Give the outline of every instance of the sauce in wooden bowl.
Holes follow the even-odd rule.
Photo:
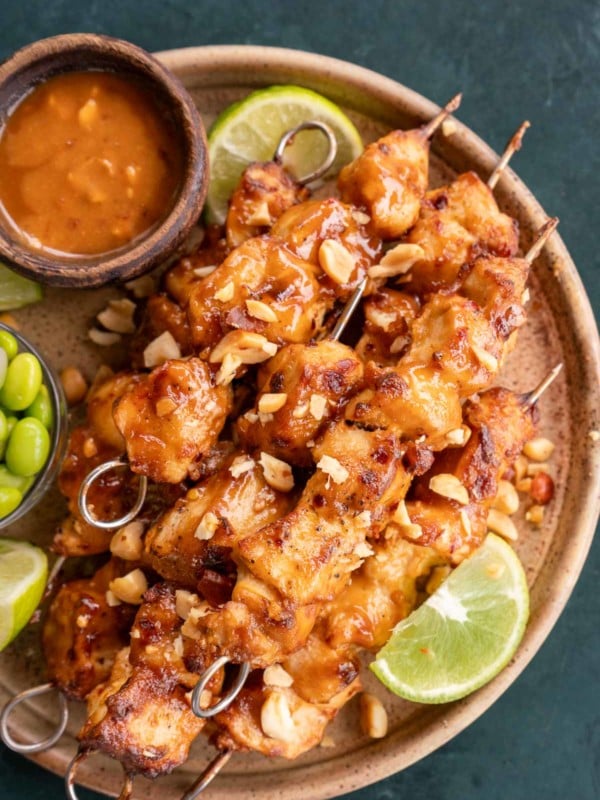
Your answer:
[[[178,132],[147,90],[134,79],[108,72],[90,71],[62,73],[37,86],[13,111],[0,135],[0,202],[4,214],[29,247],[67,254],[97,254],[111,251],[135,240],[168,215],[182,180],[184,165]]]

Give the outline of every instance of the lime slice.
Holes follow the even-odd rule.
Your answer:
[[[47,555],[40,549],[28,544],[0,538],[0,651],[7,646],[27,623],[36,609],[44,592],[47,576]]]
[[[434,594],[407,618],[396,626],[389,641],[379,652],[370,667],[388,689],[404,698],[421,703],[442,703],[456,700],[474,691],[492,679],[510,660],[522,639],[529,613],[529,595],[524,571],[518,557],[509,544],[493,534],[488,534],[484,543],[471,557],[456,568]]]
[[[0,311],[5,311],[17,309],[29,304],[36,302],[42,299],[42,290],[40,285],[19,275],[11,270],[5,265],[0,262]]]
[[[241,101],[230,106],[221,113],[213,125],[208,135],[210,168],[211,174],[206,205],[207,221],[222,224],[226,218],[229,199],[245,167],[253,161],[267,161],[272,159],[278,143],[284,133],[305,121],[318,120],[327,123],[335,133],[338,145],[338,153],[329,173],[333,175],[362,152],[363,146],[359,133],[345,114],[332,102],[315,92],[298,86],[282,85],[256,91]],[[285,150],[284,164],[297,178],[309,173],[322,164],[328,150],[328,143],[323,134],[317,131],[302,131]]]

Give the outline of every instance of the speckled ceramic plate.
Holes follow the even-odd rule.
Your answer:
[[[207,793],[211,799],[262,798],[276,795],[280,800],[307,797],[317,800],[350,791],[400,770],[433,751],[477,718],[515,679],[542,644],[560,614],[581,569],[592,538],[598,506],[600,446],[588,434],[598,428],[599,346],[595,323],[577,272],[560,238],[554,235],[533,268],[529,320],[502,377],[503,384],[523,390],[531,389],[559,359],[567,368],[541,401],[542,432],[557,443],[551,466],[558,490],[541,529],[520,521],[522,536],[517,548],[526,567],[531,589],[532,611],[527,633],[513,662],[490,684],[463,701],[451,705],[421,706],[404,702],[391,695],[367,673],[365,680],[384,701],[390,716],[390,732],[384,740],[370,741],[360,734],[356,703],[349,703],[331,728],[334,748],[318,748],[292,763],[249,755],[236,755]],[[436,108],[431,102],[395,82],[345,62],[289,50],[236,46],[195,48],[162,53],[160,57],[186,84],[208,124],[219,110],[256,87],[279,83],[298,83],[321,92],[346,109],[368,142],[392,127],[410,128],[432,117]],[[17,313],[24,332],[45,351],[57,367],[77,362],[90,374],[108,356],[86,340],[86,329],[114,290],[87,292],[47,290],[43,306]],[[468,168],[488,177],[498,158],[473,132],[459,124],[451,135],[438,134],[433,142],[432,176],[436,184]],[[35,626],[31,626],[0,658],[0,704],[16,692],[42,681],[44,670]],[[547,215],[513,172],[507,170],[495,191],[501,207],[519,220],[524,250]],[[138,778],[134,796],[167,800],[178,798],[215,753],[200,741],[184,767],[152,784]],[[63,510],[59,498],[51,498],[11,533],[46,545]],[[82,766],[77,776],[88,786],[110,794],[118,793],[122,775],[119,766],[98,755]],[[55,748],[34,757],[39,763],[61,774],[76,750],[75,734],[82,719],[82,708],[73,703],[69,729]],[[19,713],[15,724],[22,736],[41,738],[54,716],[52,701],[38,700]]]

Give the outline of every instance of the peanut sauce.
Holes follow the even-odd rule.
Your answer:
[[[147,91],[133,80],[109,72],[69,72],[52,78],[35,88],[14,110],[0,134],[0,204],[5,215],[30,247],[70,254],[99,254],[123,246],[141,235],[166,216],[172,207],[183,173],[183,160],[177,132]]]

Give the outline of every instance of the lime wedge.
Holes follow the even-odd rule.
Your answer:
[[[457,700],[476,690],[497,675],[513,656],[523,636],[529,612],[529,595],[524,571],[518,557],[509,544],[493,534],[488,534],[484,543],[472,556],[457,567],[433,595],[420,607],[395,627],[390,639],[377,655],[370,668],[387,688],[404,698],[421,703],[441,703]]]
[[[29,304],[36,302],[42,299],[42,290],[40,285],[19,275],[11,270],[5,265],[0,262],[0,311],[5,311],[17,309]]]
[[[47,576],[47,556],[41,549],[28,544],[7,539],[0,539],[0,651],[10,643],[27,623],[39,604],[45,588]]]
[[[357,129],[339,107],[314,91],[291,85],[281,85],[256,91],[241,101],[230,106],[221,113],[209,132],[210,179],[206,207],[208,221],[222,224],[226,218],[229,199],[245,167],[253,161],[267,161],[272,159],[279,140],[285,132],[308,120],[317,120],[327,123],[335,133],[338,145],[337,156],[330,170],[333,175],[362,152],[363,145]],[[328,149],[327,139],[319,131],[303,131],[285,150],[284,162],[287,169],[297,177],[310,173],[323,162]]]

